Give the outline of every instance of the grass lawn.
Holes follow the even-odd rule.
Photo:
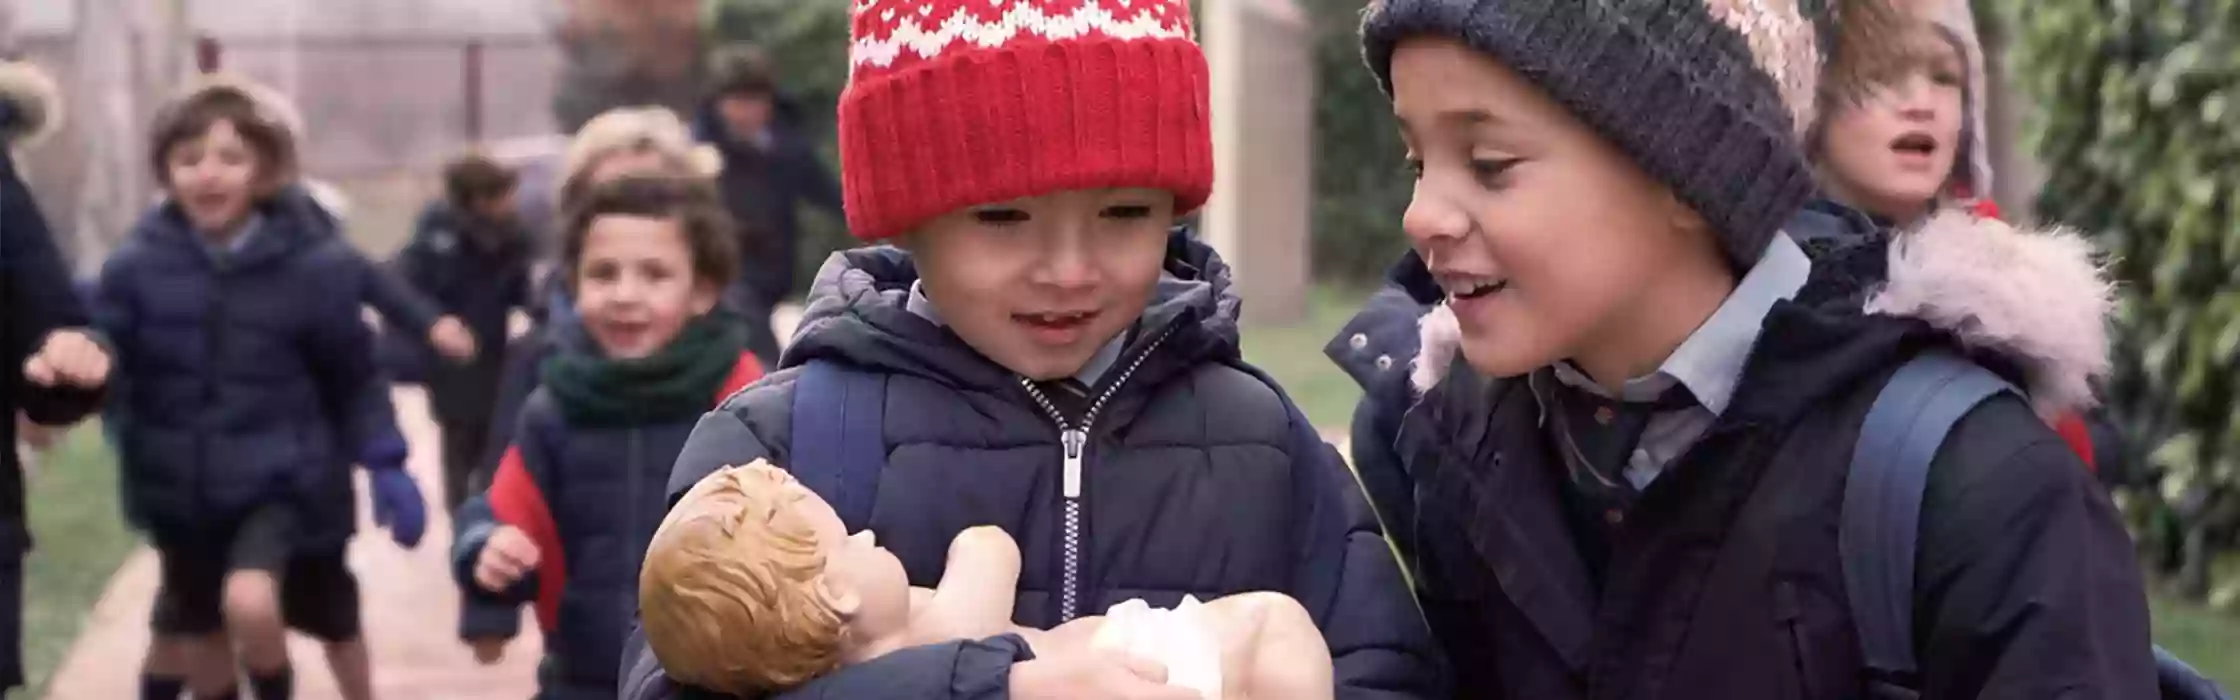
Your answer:
[[[1246,359],[1276,378],[1312,421],[1326,431],[1345,431],[1361,393],[1353,380],[1322,354],[1322,348],[1366,302],[1372,292],[1349,289],[1317,287],[1309,295],[1307,316],[1302,322],[1286,327],[1254,326],[1244,330],[1243,352]]]
[[[45,684],[67,654],[87,616],[103,594],[110,577],[135,546],[135,536],[126,528],[117,504],[117,466],[102,439],[97,422],[80,425],[45,458],[28,485],[27,500],[35,547],[25,563],[24,651],[29,692],[22,697],[41,697]]]
[[[2194,604],[2156,598],[2153,602],[2154,623],[2156,642],[2224,686],[2228,693],[2240,691],[2240,615],[2213,611]]]

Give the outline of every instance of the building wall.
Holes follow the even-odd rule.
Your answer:
[[[214,36],[223,47],[223,69],[269,83],[294,99],[305,118],[305,166],[312,177],[343,183],[431,177],[443,160],[481,141],[549,134],[554,83],[560,61],[548,38],[552,9],[569,0],[0,0],[13,9],[14,45],[56,74],[68,94],[71,117],[64,134],[22,155],[35,194],[81,271],[92,271],[155,195],[143,142],[152,111],[193,71],[192,36]],[[481,42],[481,90],[469,95],[468,45]],[[479,135],[470,129],[470,104],[480,106]]]

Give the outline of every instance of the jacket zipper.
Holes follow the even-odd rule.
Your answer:
[[[1085,547],[1082,530],[1085,502],[1083,495],[1083,466],[1088,442],[1096,420],[1107,401],[1123,387],[1149,356],[1173,331],[1172,326],[1154,339],[1125,366],[1108,386],[1094,398],[1085,412],[1079,427],[1073,426],[1033,381],[1023,376],[1017,380],[1033,400],[1054,422],[1060,431],[1062,451],[1063,549],[1059,623],[1070,621],[1079,616],[1081,593],[1081,564]]]
[[[202,379],[203,406],[215,406],[220,398],[216,377],[221,357],[225,349],[224,334],[230,323],[225,291],[230,266],[225,259],[213,257],[209,260],[213,282],[205,318],[204,373]],[[190,512],[199,513],[206,508],[209,500],[204,487],[209,475],[205,473],[212,456],[212,433],[218,428],[215,424],[204,422],[193,428],[197,453],[187,476],[190,499]]]
[[[1798,687],[1804,698],[1820,698],[1813,673],[1815,668],[1813,651],[1795,588],[1790,582],[1785,580],[1777,583],[1775,602],[1776,614],[1790,639],[1792,653],[1795,657],[1794,669],[1798,676]]]
[[[642,451],[642,432],[640,427],[634,425],[628,429],[627,486],[628,501],[625,510],[630,536],[630,561],[643,563],[643,543],[650,541],[650,532],[646,538],[639,535],[645,513],[639,510],[643,488],[641,482],[643,478]]]

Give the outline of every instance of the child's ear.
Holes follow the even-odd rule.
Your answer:
[[[843,621],[852,620],[860,610],[862,602],[860,596],[854,591],[841,586],[834,585],[834,579],[829,576],[819,576],[815,584],[828,605]]]
[[[692,314],[696,316],[704,315],[711,312],[720,300],[722,290],[715,285],[705,281],[695,282],[691,299],[690,299]]]

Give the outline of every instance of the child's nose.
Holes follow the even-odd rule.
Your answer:
[[[1430,180],[1418,180],[1410,205],[1403,214],[1402,229],[1417,247],[1460,238],[1468,234],[1472,224],[1466,212],[1439,193]]]
[[[1065,288],[1080,288],[1095,285],[1099,275],[1094,252],[1087,243],[1085,236],[1059,236],[1060,240],[1051,245],[1041,265],[1036,268],[1036,281],[1042,284]]]

